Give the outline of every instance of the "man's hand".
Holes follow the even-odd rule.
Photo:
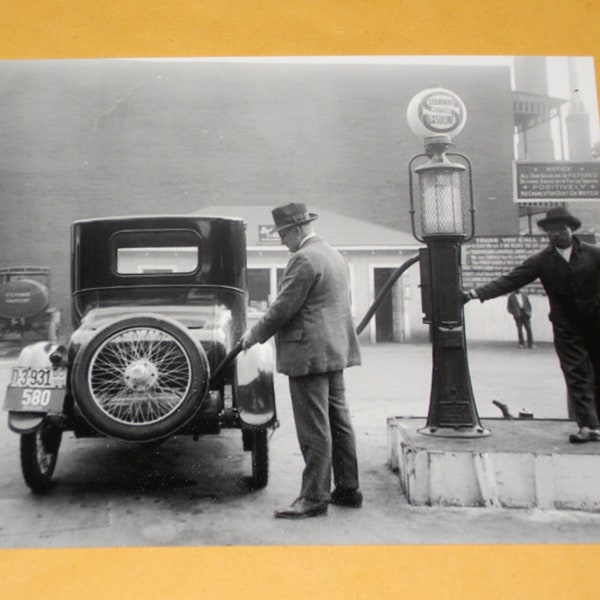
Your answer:
[[[461,292],[463,303],[464,304],[465,304],[470,301],[470,300],[475,299],[478,297],[474,289],[467,291],[462,290],[464,291]]]
[[[247,350],[258,342],[257,338],[253,334],[251,329],[248,329],[243,335],[241,340],[242,342],[242,349]]]

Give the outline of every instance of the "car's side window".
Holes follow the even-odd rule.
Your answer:
[[[193,273],[199,266],[200,249],[199,238],[195,232],[186,230],[145,230],[143,231],[123,231],[116,234],[113,239],[113,253],[114,269],[119,275],[168,274]]]

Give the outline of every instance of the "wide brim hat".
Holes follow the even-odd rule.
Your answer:
[[[274,208],[272,211],[272,215],[275,226],[278,232],[289,227],[308,223],[315,220],[318,216],[317,214],[309,212],[306,205],[303,203],[288,203],[288,204]]]
[[[550,224],[559,223],[567,224],[572,230],[578,229],[582,224],[581,220],[570,213],[566,207],[556,207],[547,211],[545,218],[537,222],[538,226],[544,229]]]

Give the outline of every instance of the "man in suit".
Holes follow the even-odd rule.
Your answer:
[[[600,248],[582,242],[572,233],[581,226],[581,221],[562,206],[548,210],[545,218],[537,223],[548,234],[549,246],[531,257],[504,276],[498,278],[487,284],[463,293],[464,301],[479,298],[482,302],[521,288],[539,278],[547,294],[550,305],[549,319],[552,323],[555,347],[564,376],[572,409],[580,431],[570,436],[572,444],[600,440]]]
[[[525,329],[527,340],[527,348],[534,348],[532,331],[531,326],[531,316],[532,310],[528,295],[520,290],[510,293],[507,302],[507,310],[514,318],[517,329],[519,346],[523,349],[524,343],[523,329]]]
[[[347,266],[342,256],[314,232],[312,223],[317,217],[302,203],[291,203],[272,210],[274,223],[282,241],[292,253],[281,280],[277,298],[257,324],[243,334],[242,349],[247,349],[257,342],[262,343],[276,333],[277,370],[289,376],[289,385],[297,434],[305,465],[299,497],[288,507],[275,512],[275,517],[296,519],[327,514],[328,503],[359,508],[362,504],[362,494],[359,487],[355,437],[345,397],[343,369],[360,363],[360,352],[350,310],[350,293]],[[332,469],[336,489],[330,494]]]

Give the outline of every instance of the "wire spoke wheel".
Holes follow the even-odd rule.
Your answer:
[[[184,401],[190,388],[192,371],[190,360],[181,344],[169,333],[148,327],[134,327],[115,334],[102,343],[92,358],[88,372],[89,386],[93,400],[102,411],[117,422],[135,425],[155,423],[174,413]]]
[[[72,378],[76,401],[90,424],[106,435],[134,441],[151,441],[163,438],[173,433],[196,413],[208,390],[209,370],[207,358],[202,348],[180,324],[168,319],[149,315],[122,319],[102,329],[76,357]]]

